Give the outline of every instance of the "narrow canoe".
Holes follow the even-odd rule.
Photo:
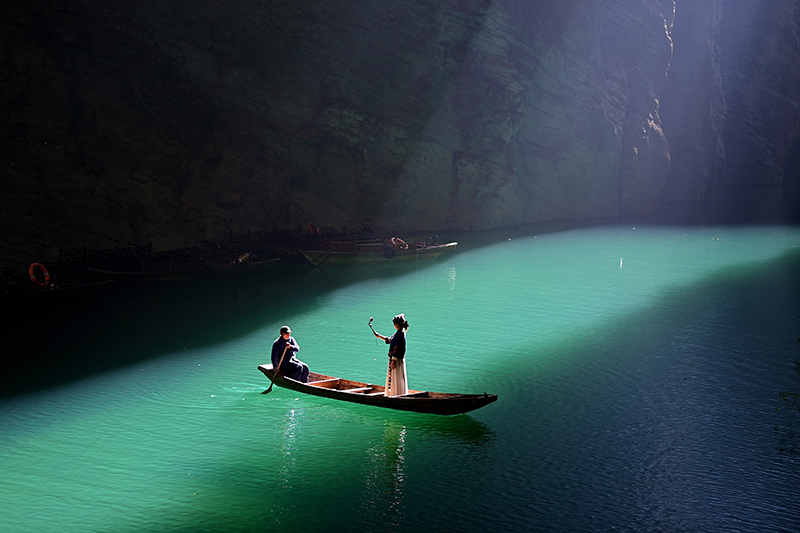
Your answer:
[[[497,396],[493,394],[467,394],[445,393],[411,390],[406,395],[386,397],[384,386],[333,377],[313,372],[309,372],[309,383],[303,383],[280,375],[274,377],[273,366],[269,364],[259,365],[258,369],[279,386],[296,391],[323,397],[386,408],[423,413],[445,415],[453,415],[465,413],[482,407],[497,400]]]
[[[154,284],[196,281],[210,279],[235,277],[262,273],[272,266],[276,266],[279,262],[278,258],[254,258],[241,262],[234,261],[218,262],[212,262],[201,259],[178,261],[168,261],[147,263],[143,262],[138,265],[137,269],[128,271],[117,271],[95,268],[86,269],[90,274],[101,279],[110,279],[123,284]]]
[[[381,241],[363,242],[341,241],[329,241],[317,248],[302,248],[302,253],[309,262],[316,266],[324,265],[393,262],[432,260],[438,258],[442,253],[456,249],[457,242],[442,244],[436,244],[412,242],[407,244],[405,248],[398,248]]]

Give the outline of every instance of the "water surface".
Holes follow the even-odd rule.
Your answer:
[[[800,457],[791,414],[779,411],[779,391],[800,391],[796,340],[800,335],[800,229],[788,227],[691,228],[613,226],[520,237],[473,245],[464,240],[458,252],[431,262],[386,267],[323,268],[283,265],[264,277],[168,287],[115,289],[112,295],[59,316],[45,327],[22,326],[13,351],[29,361],[24,369],[5,374],[0,410],[0,529],[12,531],[309,531],[416,531],[433,528],[448,531],[798,531],[800,512],[794,494],[800,480]],[[374,382],[382,381],[387,347],[377,344],[366,323],[373,315],[377,331],[390,333],[392,316],[403,311],[409,320],[408,373],[411,387],[448,392],[496,392],[500,400],[476,412],[454,417],[402,413],[305,396],[279,388],[262,395],[269,383],[257,370],[282,324],[290,325],[300,345],[300,357],[318,372]]]

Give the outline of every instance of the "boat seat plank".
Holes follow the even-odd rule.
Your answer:
[[[376,396],[385,395],[385,392],[381,391],[382,392],[375,392],[367,394],[364,395],[366,396]]]
[[[332,378],[330,379],[320,380],[314,381],[310,381],[306,384],[313,385],[317,385],[327,383],[339,382],[339,378]]]
[[[370,386],[368,387],[364,387],[348,389],[339,389],[343,392],[360,392],[364,391],[371,390],[374,388]]]

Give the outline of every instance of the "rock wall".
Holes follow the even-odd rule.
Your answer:
[[[800,48],[797,43],[800,24],[800,6],[796,0],[777,0],[773,2],[757,2],[746,0],[677,0],[673,38],[675,49],[661,101],[661,110],[672,157],[669,179],[662,198],[665,203],[717,202],[746,214],[758,215],[758,209],[782,210],[782,203],[789,207],[790,215],[797,217],[799,172],[792,167],[793,154],[797,151],[799,128]],[[758,198],[774,200],[762,205]]]
[[[228,231],[298,228],[310,221],[326,226],[414,231],[479,230],[543,221],[653,214],[664,204],[724,201],[724,190],[754,187],[796,195],[798,181],[792,157],[800,135],[800,61],[797,0],[514,0],[372,1],[218,2],[54,0],[0,6],[0,136],[4,193],[0,198],[0,260],[12,263],[54,259],[59,247],[108,247],[152,243],[157,250],[185,246],[197,240],[222,238]]]

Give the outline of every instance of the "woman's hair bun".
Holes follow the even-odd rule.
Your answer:
[[[405,318],[405,315],[401,313],[402,314],[396,315],[393,319],[393,323],[396,324],[400,324],[404,329],[408,329],[409,325]]]

